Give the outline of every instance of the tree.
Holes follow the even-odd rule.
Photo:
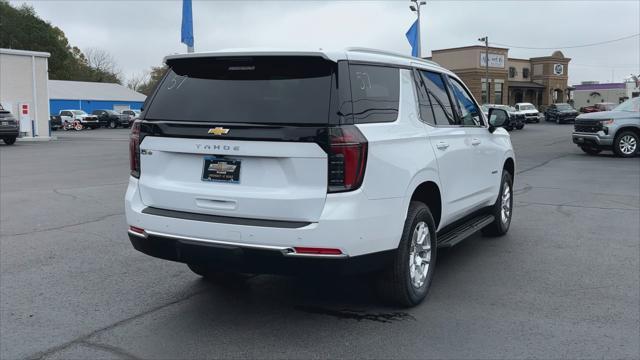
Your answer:
[[[5,0],[0,0],[0,47],[36,51],[49,52],[51,55],[48,61],[49,67],[49,78],[55,80],[100,81],[121,83],[118,71],[114,61],[112,62],[113,68],[94,69],[89,65],[87,57],[76,46],[71,46],[63,31],[38,17],[32,6],[22,5],[16,8],[12,6]]]
[[[163,66],[152,67],[148,73],[148,78],[145,83],[140,84],[137,91],[138,91],[148,96],[152,94],[156,87],[159,82],[160,82],[169,68],[165,65],[161,65]]]
[[[143,72],[132,75],[127,81],[126,83],[127,87],[133,90],[138,92],[142,92],[144,86],[146,86],[150,79],[150,71],[143,71]]]
[[[86,59],[86,64],[92,69],[94,81],[101,82],[109,82],[122,83],[121,79],[122,75],[121,71],[118,67],[116,62],[112,55],[103,49],[93,48],[89,48],[84,50],[84,55]]]

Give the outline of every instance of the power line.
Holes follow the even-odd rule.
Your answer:
[[[513,45],[497,43],[491,43],[491,45],[502,46],[511,48],[522,49],[546,50],[565,49],[588,47],[606,44],[620,41],[640,36],[640,32],[632,35],[610,40],[593,43],[587,44],[568,46],[546,47],[530,47]]]
[[[600,68],[608,68],[606,69],[614,68],[623,69],[636,68],[640,68],[640,64],[620,64],[608,65],[600,64],[602,65],[593,64],[589,64],[573,63],[572,61],[571,66],[587,67]]]

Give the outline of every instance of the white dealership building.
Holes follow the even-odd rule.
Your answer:
[[[9,110],[20,122],[21,137],[46,139],[50,139],[49,120],[48,71],[48,59],[51,55],[46,52],[40,52],[0,48],[0,103],[5,110]]]

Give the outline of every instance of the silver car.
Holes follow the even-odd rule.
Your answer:
[[[610,111],[596,112],[579,115],[575,120],[574,131],[572,135],[574,143],[578,145],[584,152],[591,155],[600,153],[603,150],[611,150],[620,157],[632,157],[637,155],[640,151],[640,96],[627,100]]]

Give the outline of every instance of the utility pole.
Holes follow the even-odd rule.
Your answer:
[[[489,103],[490,86],[489,77],[489,47],[488,36],[484,36],[486,37],[480,38],[477,40],[485,43],[485,74],[486,94],[486,103]]]
[[[410,9],[417,14],[417,50],[418,58],[422,58],[421,49],[421,41],[420,20],[420,8],[422,5],[426,5],[426,1],[415,0],[411,0],[411,2],[415,4],[414,5],[410,5]]]

